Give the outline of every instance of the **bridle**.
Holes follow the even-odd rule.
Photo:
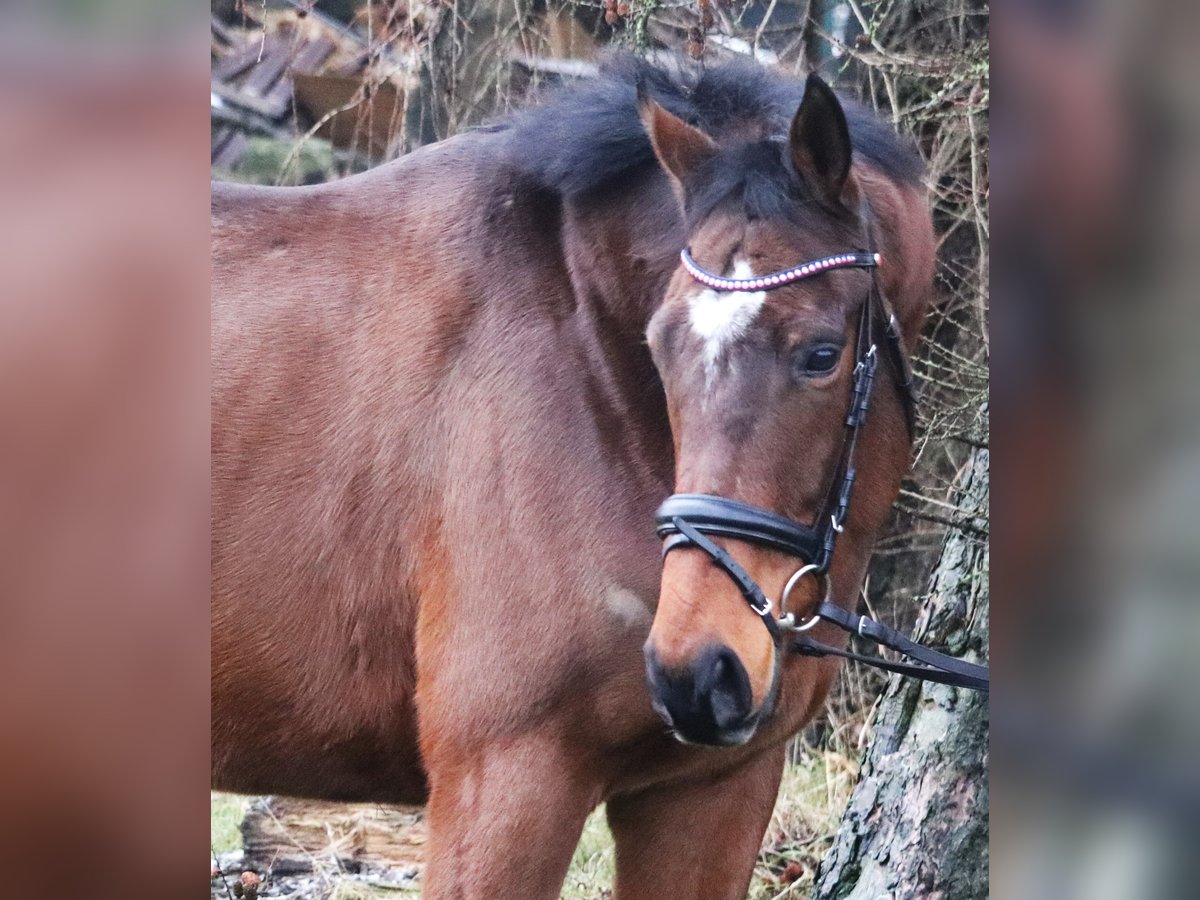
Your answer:
[[[700,267],[685,248],[681,253],[682,266],[694,280],[718,292],[755,292],[772,290],[837,268],[869,269],[872,287],[861,305],[856,342],[856,363],[842,446],[831,476],[821,513],[813,524],[800,523],[759,507],[716,495],[679,493],[668,497],[656,512],[656,532],[664,540],[663,555],[685,546],[699,549],[730,577],[752,609],[762,619],[778,649],[783,645],[785,632],[791,635],[791,650],[809,656],[837,655],[900,674],[988,692],[989,669],[935,651],[868,617],[853,614],[830,602],[828,572],[838,535],[842,532],[848,514],[855,477],[855,449],[867,414],[879,360],[876,327],[882,322],[882,339],[905,414],[910,445],[915,436],[915,402],[910,369],[894,313],[880,288],[878,274],[881,257],[872,250],[868,225],[868,249],[817,259],[771,275],[742,279],[717,276]],[[708,536],[730,538],[763,546],[795,557],[805,562],[787,581],[780,598],[781,617],[775,618],[772,602],[746,571]],[[839,649],[812,639],[804,634],[822,619],[903,654],[915,662],[904,663]],[[825,581],[825,597],[806,620],[798,623],[793,613],[786,612],[788,596],[805,576]]]

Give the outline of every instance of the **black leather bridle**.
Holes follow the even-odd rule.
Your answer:
[[[861,307],[856,342],[856,361],[842,447],[832,475],[822,511],[814,524],[800,523],[761,508],[712,494],[674,494],[656,512],[656,532],[664,540],[663,555],[682,547],[698,548],[732,579],[752,609],[762,619],[778,648],[783,644],[785,631],[791,635],[791,650],[809,656],[836,655],[904,675],[988,692],[989,669],[930,649],[872,619],[847,612],[825,598],[802,624],[790,612],[776,619],[769,599],[743,568],[708,536],[742,540],[797,557],[805,563],[789,580],[779,600],[783,611],[792,588],[806,575],[826,580],[836,541],[848,514],[855,477],[855,451],[860,430],[865,422],[879,360],[875,335],[879,322],[894,381],[903,403],[910,442],[915,436],[915,403],[911,374],[897,321],[877,279],[880,256],[870,249],[815,260],[781,272],[755,278],[735,279],[713,275],[697,265],[686,248],[681,254],[682,266],[695,280],[718,292],[765,292],[837,268],[867,268],[871,274],[871,288]],[[915,662],[902,663],[842,650],[814,640],[803,634],[822,619],[905,655]]]

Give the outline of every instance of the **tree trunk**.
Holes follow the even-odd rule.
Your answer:
[[[893,675],[877,708],[872,739],[857,784],[833,845],[820,866],[813,900],[908,900],[912,898],[967,900],[988,897],[988,695]],[[986,660],[989,614],[987,543],[960,531],[951,531],[946,538],[930,584],[930,595],[915,629],[918,639],[977,662]],[[964,514],[986,518],[988,495],[988,450],[976,450],[960,477],[958,505]]]

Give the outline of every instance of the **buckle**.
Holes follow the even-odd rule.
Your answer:
[[[749,603],[750,608],[761,617],[765,617],[771,614],[773,606],[772,601],[768,598],[764,596],[764,604],[761,609],[752,602]]]

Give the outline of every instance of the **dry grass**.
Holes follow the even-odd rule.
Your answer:
[[[615,850],[613,840],[605,820],[605,811],[603,805],[588,817],[560,896],[566,900],[601,900],[610,896],[615,870]]]
[[[210,802],[211,847],[213,854],[223,854],[242,848],[242,841],[239,827],[249,801],[246,797],[212,791]]]
[[[814,751],[797,744],[794,750],[795,761],[786,768],[771,822],[767,830],[748,896],[749,900],[768,900],[779,897],[804,897],[808,895],[818,863],[831,843],[857,775],[857,760],[834,751]]]

